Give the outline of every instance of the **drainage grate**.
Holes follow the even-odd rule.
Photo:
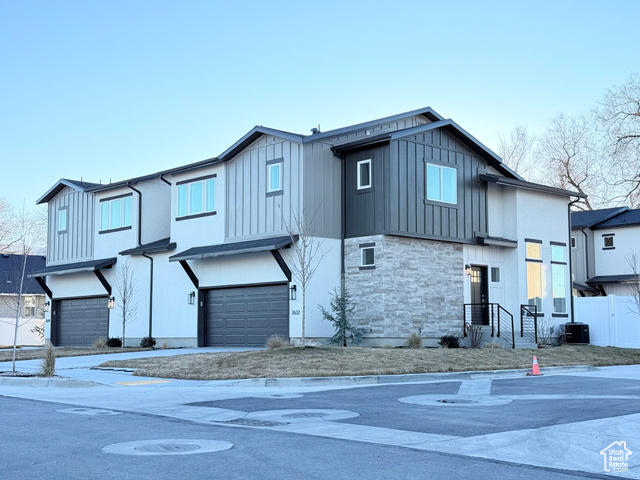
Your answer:
[[[217,422],[219,423],[223,423],[239,425],[257,427],[270,427],[288,425],[288,422],[267,421],[263,420],[256,420],[245,418],[240,418],[232,420],[223,422]]]

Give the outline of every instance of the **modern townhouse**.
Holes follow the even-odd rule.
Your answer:
[[[637,269],[634,273],[631,263],[631,255],[635,254],[638,262],[637,268],[640,269],[640,209],[630,209],[626,207],[618,207],[589,211],[571,213],[572,229],[571,247],[573,267],[573,287],[574,295],[587,296],[609,295],[628,296],[634,291],[630,287],[640,281]]]
[[[296,265],[292,243],[299,241],[291,232],[299,219],[308,224],[324,255],[307,289],[306,337],[325,340],[333,334],[331,325],[322,319],[316,305],[328,305],[332,290],[343,285],[350,291],[355,308],[352,322],[361,329],[366,345],[402,344],[411,332],[419,333],[429,345],[445,334],[464,335],[464,321],[488,326],[486,332],[513,340],[509,316],[513,316],[517,331],[523,304],[537,316],[560,324],[571,317],[568,208],[576,193],[527,182],[505,166],[495,154],[451,120],[445,120],[430,107],[335,130],[302,135],[261,127],[255,127],[218,157],[145,176],[105,185],[60,179],[38,202],[49,205],[49,241],[46,267],[36,274],[53,302],[46,334],[58,345],[91,344],[97,336],[120,336],[122,330],[116,281],[124,265],[130,265],[137,289],[137,314],[127,326],[127,344],[135,344],[148,334],[172,346],[262,345],[272,333],[299,339],[301,335],[301,290],[292,275]]]

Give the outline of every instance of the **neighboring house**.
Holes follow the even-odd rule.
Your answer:
[[[56,345],[89,344],[99,336],[121,336],[122,321],[116,314],[120,300],[114,283],[124,261],[132,265],[138,287],[137,318],[127,326],[127,344],[134,344],[148,334],[172,346],[261,345],[270,334],[301,337],[301,290],[292,277],[296,262],[288,229],[301,217],[312,226],[314,236],[321,244],[324,257],[307,290],[306,337],[325,340],[333,334],[331,323],[324,321],[316,306],[329,304],[332,289],[340,287],[342,277],[355,305],[353,323],[361,327],[366,344],[402,344],[410,333],[417,332],[431,344],[444,334],[463,335],[464,303],[482,306],[469,312],[467,320],[489,325],[498,307],[512,313],[518,326],[521,304],[535,304],[539,315],[561,323],[570,317],[568,255],[568,204],[576,193],[526,182],[504,165],[497,156],[451,120],[445,120],[430,107],[356,125],[305,136],[262,127],[252,129],[218,157],[105,186],[61,179],[39,201],[49,207],[49,241],[46,267],[36,274],[53,302],[47,334]],[[117,308],[107,309],[111,297]]]
[[[629,262],[630,255],[635,252],[640,269],[640,209],[630,209],[626,206],[606,209],[571,213],[572,229],[572,241],[573,285],[574,295],[586,296],[611,295],[627,296],[632,294],[630,286],[638,281],[638,272],[633,272]]]
[[[44,344],[44,339],[34,331],[35,327],[43,328],[45,321],[44,307],[45,301],[45,293],[35,280],[27,276],[30,274],[45,267],[45,257],[38,255],[29,255],[26,260],[25,273],[21,289],[21,280],[25,256],[13,254],[0,254],[0,345],[13,345],[14,339],[16,317],[19,313],[17,340],[17,345],[24,346],[35,346]],[[18,295],[22,291],[22,305],[18,313]]]

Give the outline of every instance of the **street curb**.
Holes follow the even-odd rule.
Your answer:
[[[102,386],[105,386],[97,382],[86,380],[82,380],[65,377],[54,377],[50,378],[38,377],[0,377],[0,385],[15,386],[46,387],[79,388]]]
[[[462,380],[470,380],[486,378],[503,378],[519,376],[527,376],[531,369],[512,369],[508,370],[498,370],[418,374],[390,375],[353,376],[333,377],[306,377],[284,378],[261,378],[230,380],[218,380],[207,382],[202,386],[237,387],[299,387],[318,386],[367,385],[422,382]],[[540,369],[542,374],[557,374],[596,371],[598,368],[587,365],[573,366],[545,367]]]

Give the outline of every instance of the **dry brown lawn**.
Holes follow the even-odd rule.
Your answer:
[[[65,357],[106,354],[152,350],[148,348],[128,347],[124,348],[105,348],[83,347],[55,347],[55,354],[56,358]],[[44,355],[44,348],[34,349],[24,349],[18,348],[16,351],[16,360],[24,360],[41,359]],[[12,361],[13,349],[10,347],[0,349],[0,362],[8,361]]]
[[[127,360],[109,361],[100,365],[107,367],[137,368],[136,375],[179,379],[210,380],[280,377],[310,377],[422,373],[531,368],[533,355],[537,355],[540,367],[554,366],[585,365],[595,366],[640,364],[640,350],[589,346],[568,346],[532,350],[488,349],[453,349],[433,348],[413,349],[381,348],[349,348],[329,347],[311,348],[289,347],[272,350],[245,352],[207,353]]]

